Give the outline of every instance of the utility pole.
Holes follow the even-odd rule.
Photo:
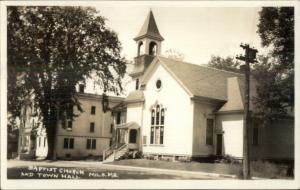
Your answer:
[[[244,68],[245,76],[245,92],[244,109],[243,130],[243,178],[246,179],[250,179],[250,164],[249,137],[249,119],[250,121],[249,112],[249,105],[250,97],[249,99],[250,71],[250,63],[254,63],[257,62],[256,57],[257,50],[253,48],[250,48],[248,44],[241,44],[240,47],[242,47],[245,51],[245,55],[243,56],[241,55],[236,57],[237,59],[245,62],[245,70]]]

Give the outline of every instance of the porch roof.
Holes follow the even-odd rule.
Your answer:
[[[138,129],[141,127],[135,122],[127,122],[129,123],[125,123],[117,126],[117,129]]]

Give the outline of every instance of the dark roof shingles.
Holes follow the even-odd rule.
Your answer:
[[[227,78],[232,77],[237,77],[241,79],[244,78],[242,74],[230,72],[225,71],[204,66],[178,61],[160,56],[158,57],[168,68],[183,84],[194,96],[205,97],[213,99],[222,100],[227,101]]]

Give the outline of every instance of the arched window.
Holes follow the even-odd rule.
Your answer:
[[[161,124],[164,125],[164,109],[161,109]]]
[[[157,51],[157,44],[155,42],[151,42],[149,46],[149,55],[154,56],[156,55]]]
[[[143,49],[144,50],[143,42],[139,42],[138,47],[138,56],[145,54],[144,53]]]
[[[165,109],[158,105],[156,107],[151,110],[151,123],[150,140],[150,144],[163,144],[164,134],[164,127],[165,113]]]

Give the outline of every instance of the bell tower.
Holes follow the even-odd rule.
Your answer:
[[[149,65],[153,60],[156,55],[160,55],[161,51],[161,43],[164,39],[160,34],[153,15],[153,11],[152,13],[151,9],[140,31],[136,37],[133,39],[136,41],[137,45],[137,55],[134,60],[134,68],[130,75],[135,81],[136,79],[136,90],[140,89],[139,88],[139,78],[141,78]]]

